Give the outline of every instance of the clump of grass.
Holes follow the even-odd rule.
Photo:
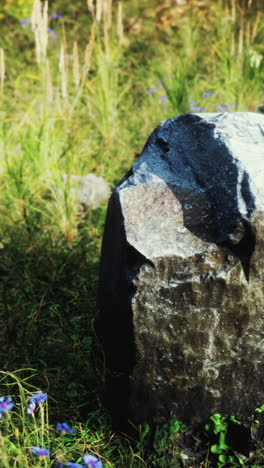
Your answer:
[[[31,459],[30,448],[46,443],[48,420],[48,412],[44,410],[42,403],[46,398],[39,400],[37,415],[32,413],[31,421],[27,414],[27,409],[30,399],[33,400],[38,394],[44,396],[42,393],[31,393],[34,388],[28,381],[28,378],[21,379],[18,371],[13,373],[1,371],[0,376],[1,379],[0,384],[1,391],[5,390],[8,395],[7,397],[1,395],[0,412],[1,416],[0,427],[1,462],[5,468],[11,466],[16,466],[26,467],[30,466],[26,459]],[[30,372],[34,373],[33,369],[24,369],[23,372]],[[18,392],[14,397],[13,393],[14,391]]]
[[[219,110],[234,110],[231,103],[236,103],[236,110],[243,110],[256,111],[258,105],[261,101],[263,92],[263,74],[264,68],[263,49],[260,41],[263,31],[260,19],[264,13],[252,9],[245,2],[241,5],[235,0],[231,4],[218,2],[206,5],[204,14],[211,15],[206,24],[203,15],[196,15],[196,6],[194,2],[193,15],[183,23],[180,39],[172,40],[172,47],[164,48],[164,59],[163,64],[152,62],[153,77],[157,76],[162,86],[159,98],[168,103],[168,110],[172,110],[176,113],[191,111],[189,101],[195,101],[209,90],[214,90],[215,98],[208,101],[205,106],[197,103],[198,111],[212,112]],[[176,47],[179,52],[175,55],[173,63],[171,58]],[[153,89],[153,85],[148,89]]]
[[[71,465],[68,460],[74,458],[83,459],[83,468],[90,466],[97,468],[102,468],[103,465],[95,449],[102,445],[101,441],[96,439],[96,433],[93,438],[94,447],[92,447],[91,441],[87,441],[87,432],[74,429],[66,422],[58,423],[54,426],[49,424],[47,394],[37,390],[29,384],[28,379],[21,378],[18,371],[13,373],[1,372],[0,388],[9,392],[19,391],[11,396],[0,396],[0,439],[1,461],[3,467],[18,466],[22,468],[36,467],[65,466],[73,466],[75,462]],[[31,369],[23,369],[20,373],[35,372]],[[92,453],[82,454],[82,450],[86,451],[89,447]],[[107,462],[104,466],[112,466]]]
[[[9,195],[2,200],[2,206],[8,207],[6,225],[10,225],[8,212],[11,207],[13,215],[11,223],[17,222],[28,230],[35,230],[31,223],[35,217],[43,233],[49,231],[54,239],[58,235],[64,235],[70,244],[77,235],[79,220],[77,206],[68,182],[67,187],[63,186],[61,179],[63,173],[80,175],[98,169],[102,175],[112,173],[114,169],[113,165],[105,166],[102,160],[115,144],[114,139],[119,130],[120,115],[123,111],[122,105],[129,87],[121,88],[123,82],[119,64],[122,58],[122,48],[118,46],[119,41],[116,26],[111,31],[112,19],[112,8],[110,4],[99,5],[99,0],[96,5],[94,20],[90,27],[90,36],[84,50],[80,52],[77,41],[72,44],[72,55],[69,55],[69,47],[63,21],[61,39],[58,45],[58,63],[52,63],[47,49],[48,41],[48,1],[42,7],[39,0],[34,1],[31,23],[35,45],[37,67],[29,78],[37,79],[35,90],[38,98],[32,100],[28,109],[10,119],[6,113],[2,120],[2,155],[3,173],[2,183]],[[6,100],[7,83],[4,93],[4,64],[2,51],[0,56],[1,62],[0,84]],[[93,142],[86,138],[82,141],[84,133],[93,135]],[[76,115],[81,119],[80,127],[76,127]],[[88,119],[83,116],[83,105],[87,112]],[[103,40],[97,37],[103,29]],[[114,36],[113,41],[110,45],[110,35]],[[85,151],[85,159],[79,155]],[[86,142],[87,149],[83,150]]]
[[[5,71],[5,64],[4,55],[4,51],[1,47],[0,52],[0,89],[2,94],[3,92],[4,87]]]

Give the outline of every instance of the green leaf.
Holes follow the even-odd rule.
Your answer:
[[[222,451],[220,447],[218,446],[220,445],[215,444],[213,445],[212,445],[210,450],[212,451],[210,452],[217,454],[221,454]]]
[[[241,422],[235,418],[235,416],[230,416],[230,420],[236,424],[239,424],[240,426]]]
[[[227,427],[227,425],[226,418],[221,415],[222,414],[216,413],[215,412],[210,418],[214,424],[214,433],[217,434],[221,432],[226,431]]]
[[[219,445],[219,446],[221,450],[225,450],[230,449],[230,445],[229,447],[226,443],[222,443],[220,444]]]
[[[264,404],[259,407],[255,409],[255,412],[261,413],[264,412]]]
[[[149,432],[150,428],[151,427],[147,424],[145,424],[141,426],[141,436],[143,440]]]
[[[170,424],[170,433],[173,434],[181,432],[185,432],[187,429],[186,425],[185,425],[180,421],[176,419],[177,420],[172,420]]]
[[[219,439],[219,446],[223,448],[223,449],[230,448],[226,443],[225,440],[226,435],[225,432],[220,432]]]

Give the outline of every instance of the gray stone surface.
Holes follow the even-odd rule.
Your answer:
[[[264,115],[251,113],[208,114],[185,114],[161,123],[150,136],[139,158],[127,175],[115,189],[110,199],[103,240],[96,331],[104,351],[109,403],[116,425],[123,424],[127,416],[136,422],[162,422],[169,418],[178,418],[191,424],[204,422],[214,411],[229,415],[234,414],[239,418],[251,415],[254,408],[264,402],[264,172]]]

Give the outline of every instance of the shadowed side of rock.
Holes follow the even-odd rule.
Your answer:
[[[103,240],[100,274],[100,283],[98,291],[98,308],[100,312],[96,319],[95,330],[101,347],[101,371],[105,372],[106,386],[105,399],[113,418],[113,426],[118,429],[126,430],[128,414],[129,382],[129,378],[135,363],[135,352],[131,301],[135,290],[133,283],[133,278],[141,268],[146,260],[143,256],[127,243],[125,234],[124,221],[118,195],[114,192],[109,201],[106,219],[106,227]]]

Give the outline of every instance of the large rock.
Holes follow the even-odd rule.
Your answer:
[[[107,393],[115,424],[122,425],[128,416],[136,422],[162,422],[169,418],[178,418],[188,423],[203,423],[214,411],[229,415],[234,414],[239,418],[251,415],[256,406],[264,403],[264,159],[264,115],[251,113],[226,113],[222,114],[187,114],[162,122],[150,136],[139,158],[131,170],[115,189],[110,199],[103,240],[96,330],[103,349],[108,387]]]

